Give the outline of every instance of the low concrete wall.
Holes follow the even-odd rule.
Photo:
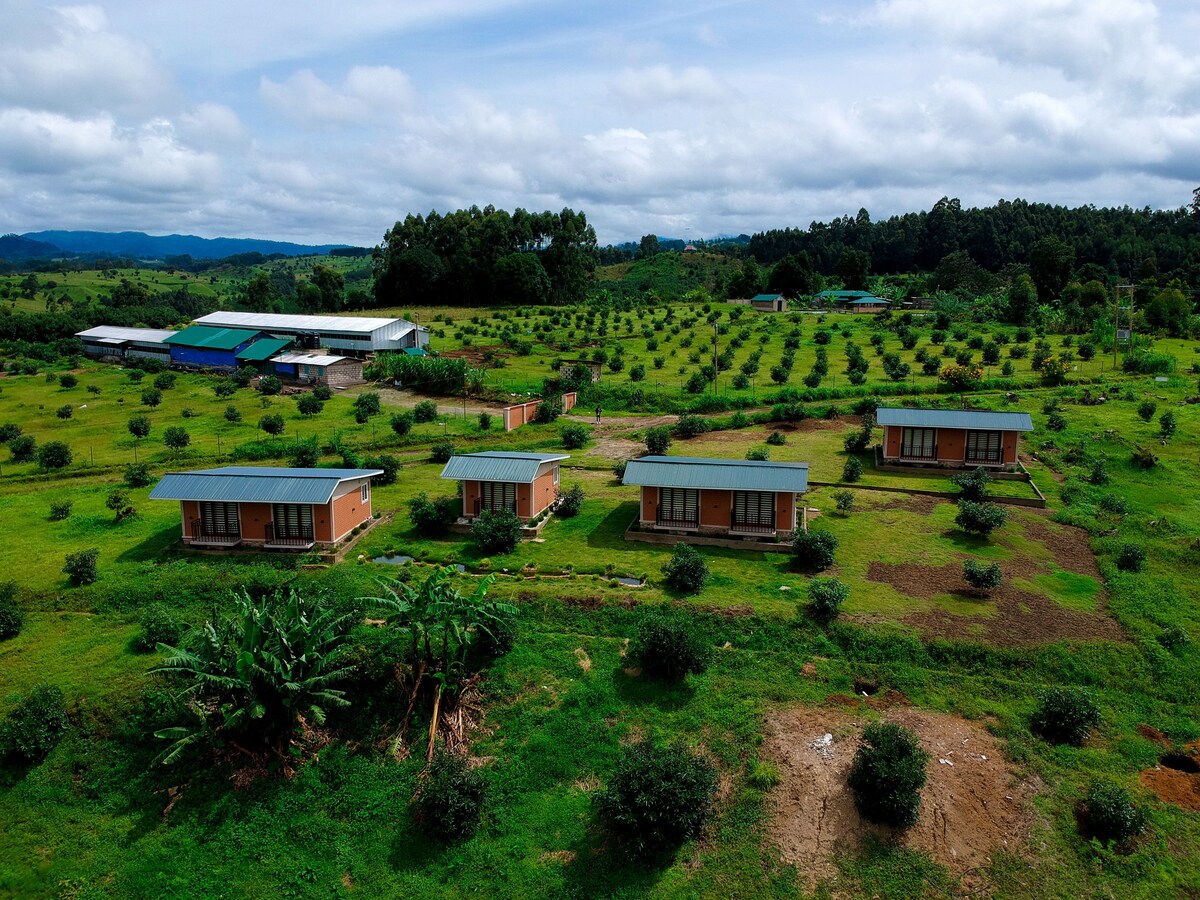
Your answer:
[[[869,486],[856,483],[810,481],[809,485],[815,487],[834,487],[852,490],[863,490],[934,497],[955,501],[960,495],[952,492],[879,486]],[[1031,498],[1011,497],[989,494],[988,500],[999,504],[1038,508],[1046,508],[1047,503],[1037,486],[1030,481],[1030,485],[1038,495],[1037,499]]]
[[[538,407],[544,401],[539,399],[520,404],[510,406],[502,408],[502,421],[506,433],[534,420]],[[577,399],[577,392],[569,392],[562,395],[563,412],[568,412],[575,407]]]
[[[710,537],[700,534],[674,534],[656,531],[645,531],[638,528],[638,520],[635,518],[624,534],[624,539],[659,545],[669,546],[682,542],[697,546],[711,546],[742,550],[754,550],[762,552],[789,553],[793,545],[789,542],[761,541],[753,538],[739,539]]]

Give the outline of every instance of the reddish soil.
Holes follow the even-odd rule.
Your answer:
[[[1140,773],[1139,780],[1141,785],[1155,794],[1159,799],[1188,810],[1200,811],[1200,774],[1180,771],[1163,766],[1159,766],[1144,770]]]
[[[1082,529],[1070,526],[1049,523],[1046,511],[1031,511],[1031,515],[1024,518],[1022,524],[1029,538],[1042,544],[1053,553],[1056,563],[1064,570],[1088,576],[1100,580],[1101,576],[1089,543],[1088,533]]]
[[[1145,724],[1139,724],[1135,729],[1138,734],[1166,748],[1170,748],[1172,744],[1165,734],[1156,728]]]
[[[1032,818],[1031,797],[1039,790],[1037,781],[1019,779],[992,736],[982,726],[955,717],[907,708],[892,709],[884,717],[914,730],[931,757],[918,824],[903,832],[867,823],[859,817],[846,781],[863,723],[850,710],[802,707],[773,714],[765,723],[764,756],[777,763],[783,781],[768,795],[768,834],[786,862],[797,865],[810,890],[819,881],[837,877],[835,858],[840,853],[856,851],[865,836],[873,835],[928,854],[960,878],[962,890],[987,892],[986,867],[995,851],[1018,851],[1027,839]]]

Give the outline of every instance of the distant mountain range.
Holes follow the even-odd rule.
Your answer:
[[[343,244],[306,245],[248,238],[208,238],[178,234],[155,236],[139,232],[108,233],[104,232],[55,230],[3,236],[0,240],[0,257],[11,259],[78,254],[119,256],[141,259],[163,259],[168,256],[188,255],[195,259],[212,259],[253,252],[294,256],[329,253],[333,249],[348,246]],[[39,252],[27,252],[34,243],[41,246]],[[13,253],[5,252],[11,244]],[[25,244],[14,243],[24,240]]]
[[[14,234],[0,235],[0,259],[15,260],[20,260],[61,255],[62,250],[51,244],[38,241]]]

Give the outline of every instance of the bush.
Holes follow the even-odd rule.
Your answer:
[[[231,379],[221,379],[213,385],[214,394],[219,398],[227,398],[235,394],[238,390],[238,386],[237,382]]]
[[[707,670],[712,654],[711,647],[698,631],[691,616],[679,610],[664,610],[650,613],[639,623],[636,635],[631,641],[628,654],[630,660],[640,666],[646,675],[668,681],[679,682],[689,674],[700,674]]]
[[[1132,451],[1131,460],[1135,466],[1145,469],[1151,469],[1157,464],[1158,459],[1151,449],[1138,446]]]
[[[958,504],[958,512],[955,518],[955,523],[964,531],[986,537],[997,528],[1003,526],[1008,519],[1008,511],[993,503],[980,503],[964,500],[960,500]]]
[[[535,410],[534,421],[538,423],[545,424],[554,423],[563,413],[563,405],[561,395],[556,395],[545,399],[540,402]]]
[[[1150,422],[1154,416],[1157,410],[1157,403],[1148,400],[1143,402],[1138,406],[1137,411],[1138,416],[1145,422]]]
[[[1072,687],[1056,687],[1044,691],[1041,695],[1038,708],[1031,719],[1031,730],[1049,742],[1080,746],[1087,737],[1091,729],[1100,723],[1100,707],[1091,694],[1080,688]]]
[[[38,464],[45,469],[55,470],[64,468],[72,462],[72,451],[66,443],[59,441],[51,441],[38,448],[36,454]]]
[[[489,412],[484,411],[479,413],[478,420],[478,426],[480,430],[487,431],[491,429],[493,418]]]
[[[844,465],[841,480],[845,482],[852,483],[857,482],[861,477],[863,473],[863,467],[861,461],[855,456],[849,456]]]
[[[822,623],[827,623],[836,618],[843,603],[848,599],[850,591],[848,586],[836,578],[813,578],[809,585],[809,600],[807,608],[808,614],[815,620]]]
[[[667,583],[675,590],[688,594],[696,593],[703,589],[709,579],[710,575],[704,556],[694,548],[686,543],[682,542],[675,545],[671,559],[661,568]]]
[[[987,498],[987,486],[993,480],[984,467],[981,466],[971,471],[958,473],[951,477],[951,482],[960,488],[960,498],[973,502],[981,502]]]
[[[239,409],[233,406],[227,406],[223,414],[226,421],[231,424],[235,424],[242,421],[242,415]]]
[[[187,628],[168,607],[158,603],[153,603],[146,607],[139,618],[140,632],[134,637],[133,648],[140,652],[153,652],[160,643],[176,647]]]
[[[36,440],[32,435],[26,434],[20,434],[8,441],[9,448],[13,461],[18,462],[28,461],[34,458],[37,446]]]
[[[390,420],[391,427],[395,434],[399,436],[404,436],[410,433],[413,426],[415,417],[413,412],[409,411],[405,411],[392,416]]]
[[[561,518],[570,518],[576,516],[580,512],[584,496],[583,488],[578,483],[563,493],[555,513]]]
[[[58,745],[69,726],[65,702],[61,690],[55,686],[40,684],[35,687],[28,696],[18,701],[8,714],[0,728],[0,750],[5,755],[16,756],[30,762],[37,762],[43,759]]]
[[[1145,814],[1134,805],[1127,789],[1108,781],[1097,781],[1090,786],[1083,804],[1082,817],[1087,835],[1106,844],[1113,842],[1123,842],[1142,832],[1145,827]]]
[[[1096,459],[1092,463],[1086,479],[1090,484],[1097,486],[1102,486],[1106,484],[1110,481],[1110,477],[1106,469],[1105,463],[1103,459]]]
[[[767,444],[773,446],[781,446],[786,444],[786,437],[778,431],[772,431],[770,435],[767,436],[766,441]]]
[[[1055,432],[1061,432],[1065,430],[1068,424],[1065,418],[1059,412],[1052,412],[1047,417],[1045,425],[1048,430]]]
[[[623,459],[616,462],[613,468],[613,475],[619,480],[623,479],[627,466],[628,460]]]
[[[823,571],[833,564],[839,541],[835,535],[828,531],[810,530],[806,531],[798,530],[792,534],[792,561],[798,567],[807,571]]]
[[[0,586],[0,640],[11,639],[19,634],[24,622],[23,613],[15,597],[16,589],[14,582],[6,582]]]
[[[964,578],[970,586],[978,590],[984,590],[993,589],[1000,586],[1002,579],[1002,573],[998,564],[982,564],[974,560],[968,559],[963,563],[963,574]]]
[[[1116,565],[1119,570],[1127,572],[1139,572],[1143,569],[1146,558],[1145,550],[1141,546],[1127,542],[1120,547],[1116,559]]]
[[[73,406],[70,404],[66,404],[56,409],[56,416],[61,419],[69,419],[73,417]]]
[[[444,534],[450,525],[459,518],[462,508],[461,499],[455,496],[443,497],[430,500],[423,491],[409,501],[409,518],[416,530],[424,536],[436,537]]]
[[[848,490],[840,490],[832,493],[832,497],[835,503],[835,507],[839,513],[848,514],[853,510],[855,499],[855,493]]]
[[[755,447],[748,450],[745,455],[745,459],[752,461],[767,461],[769,458],[769,448],[765,447]]]
[[[73,374],[68,372],[61,375],[58,380],[60,385],[63,389],[70,389],[76,387],[78,383],[78,378]]]
[[[1177,419],[1173,411],[1168,411],[1159,417],[1160,430],[1163,437],[1168,438],[1174,435],[1177,430]]]
[[[18,437],[22,434],[22,428],[18,425],[14,423],[6,423],[0,426],[0,443],[6,443]]]
[[[299,441],[290,447],[288,451],[289,465],[294,468],[312,469],[317,466],[321,454],[315,437],[303,441]]]
[[[516,514],[510,510],[491,511],[484,509],[471,527],[471,536],[482,553],[489,555],[511,553],[520,541],[522,524]]]
[[[647,430],[645,437],[645,444],[650,455],[660,456],[666,454],[671,442],[671,432],[670,428],[664,425],[651,428]]]
[[[62,521],[66,519],[70,516],[72,508],[72,501],[59,501],[50,503],[50,512],[49,519],[52,521]]]
[[[1159,643],[1168,651],[1173,652],[1186,646],[1191,643],[1191,638],[1187,631],[1179,625],[1174,625],[1164,629],[1158,637]]]
[[[164,371],[156,375],[153,382],[154,387],[163,391],[174,388],[176,381],[176,375],[172,372]]]
[[[436,463],[444,463],[448,462],[455,452],[455,447],[453,443],[448,441],[435,442],[431,447],[430,452],[431,459]]]
[[[261,417],[258,424],[260,429],[269,435],[276,436],[282,434],[285,429],[285,420],[281,413],[272,413]]]
[[[848,779],[858,813],[869,822],[900,828],[909,828],[918,821],[921,801],[920,791],[926,783],[929,754],[922,749],[914,733],[894,723],[873,722],[865,726],[861,743],[854,757]]]
[[[429,400],[425,400],[417,403],[412,410],[413,420],[418,423],[425,423],[434,421],[437,417],[438,413],[437,404],[433,401]]]
[[[581,424],[573,423],[560,427],[560,437],[564,447],[572,450],[584,448],[590,436],[590,432],[588,428]]]
[[[711,762],[679,743],[663,746],[647,740],[625,747],[607,786],[597,797],[600,816],[625,849],[635,857],[654,857],[677,848],[682,842],[699,837],[707,820],[718,781],[716,769]]]
[[[124,471],[124,481],[126,485],[132,488],[140,488],[149,485],[153,480],[148,464],[134,463],[132,464],[127,464]]]
[[[130,504],[130,499],[126,490],[112,490],[106,499],[105,504],[106,508],[115,513],[117,523],[134,515],[136,511]]]
[[[67,554],[62,572],[67,575],[72,584],[78,586],[91,584],[95,582],[97,578],[98,548],[91,548],[75,553]]]
[[[369,457],[364,460],[364,468],[381,470],[382,474],[374,477],[371,483],[375,486],[387,486],[393,484],[397,481],[401,465],[400,461],[394,456],[387,454]]]
[[[296,404],[298,412],[305,417],[311,417],[320,413],[323,409],[324,403],[312,393],[304,393],[296,398]]]
[[[363,423],[381,412],[381,402],[379,393],[375,391],[365,391],[355,398],[353,405],[356,421]]]
[[[141,394],[141,403],[146,406],[153,408],[158,406],[161,402],[162,398],[162,391],[156,388],[151,388],[144,390]]]
[[[688,414],[680,417],[677,422],[674,429],[675,433],[682,438],[693,438],[710,430],[710,424],[707,419],[701,416]]]
[[[259,382],[259,390],[261,394],[271,396],[280,394],[282,390],[282,383],[280,379],[271,375],[266,375],[261,378]]]
[[[163,439],[166,446],[171,449],[177,451],[187,447],[190,443],[190,435],[185,428],[178,426],[170,426],[165,429]]]
[[[871,437],[871,432],[870,428],[865,427],[859,430],[850,432],[845,434],[843,440],[843,446],[846,452],[851,454],[855,454],[863,452],[869,444]]]
[[[315,385],[311,391],[311,395],[322,402],[326,402],[330,400],[332,396],[332,391],[330,387],[326,385]]]
[[[486,780],[479,770],[471,769],[465,756],[460,756],[439,748],[429,765],[425,780],[413,802],[413,817],[424,831],[439,840],[449,842],[469,837],[477,828],[486,794]]]

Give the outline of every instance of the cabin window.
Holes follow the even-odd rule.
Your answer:
[[[276,537],[311,537],[313,531],[312,506],[297,504],[278,504],[273,504],[273,516],[274,532]]]
[[[201,532],[205,534],[236,535],[240,534],[238,504],[234,503],[203,501],[200,505],[200,512]]]
[[[364,482],[361,486],[360,491],[360,496],[361,502],[365,504],[368,500],[369,495],[368,490],[368,483]]]
[[[481,482],[480,489],[481,508],[494,511],[506,510],[516,511],[515,483]]]
[[[556,486],[559,484],[559,477],[560,473],[559,471],[559,467],[556,463],[553,468],[553,482]]]
[[[771,492],[745,491],[735,491],[733,495],[733,526],[744,526],[775,527],[775,495]]]
[[[908,428],[903,428],[901,456],[905,458],[922,459],[934,459],[936,455],[936,429]]]
[[[658,516],[659,523],[689,525],[694,525],[698,523],[699,516],[698,507],[698,490],[694,489],[670,488],[661,488]]]
[[[965,459],[972,462],[982,462],[997,463],[1001,462],[1002,444],[1002,433],[998,431],[969,431],[967,435]]]

